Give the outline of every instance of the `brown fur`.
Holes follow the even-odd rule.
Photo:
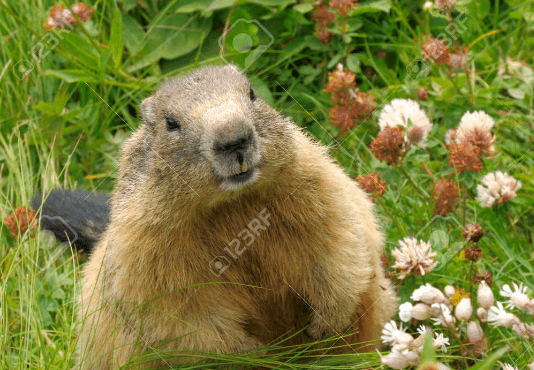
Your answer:
[[[380,260],[382,241],[368,196],[326,155],[324,147],[314,143],[292,123],[259,99],[250,102],[248,80],[233,67],[209,67],[194,71],[186,78],[170,80],[142,105],[144,123],[125,144],[121,155],[119,180],[112,202],[111,222],[85,268],[81,304],[80,360],[83,368],[107,369],[118,367],[138,355],[156,349],[202,351],[229,353],[258,348],[310,325],[306,332],[302,332],[287,343],[303,343],[354,328],[357,333],[345,339],[351,343],[378,339],[383,324],[389,320],[396,310],[396,300],[389,282],[384,276]],[[217,112],[229,99],[236,107],[223,114],[244,115],[253,126],[261,157],[259,177],[252,183],[234,191],[224,191],[203,148],[211,135],[219,136]],[[269,226],[259,230],[254,242],[235,260],[223,249],[256,219],[263,209],[267,209]],[[224,256],[232,263],[219,277],[210,272],[210,262],[217,256]],[[165,115],[170,109],[183,125],[179,133],[171,134],[165,130]],[[152,367],[193,360],[189,357],[160,360],[156,354]],[[240,130],[230,125],[223,130]]]

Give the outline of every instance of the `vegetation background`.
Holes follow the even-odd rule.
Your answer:
[[[197,1],[103,0],[86,3],[94,10],[93,17],[63,30],[47,31],[44,26],[54,5],[70,8],[74,2],[48,0],[0,1],[0,209],[3,220],[19,206],[27,206],[37,191],[61,187],[112,192],[117,175],[118,155],[122,143],[139,124],[139,105],[163,80],[205,65],[232,62],[247,72],[257,94],[331,149],[330,153],[352,177],[378,172],[386,183],[386,193],[374,201],[387,242],[385,263],[394,264],[390,252],[402,237],[412,236],[431,241],[438,254],[439,269],[426,276],[412,276],[396,281],[402,303],[408,299],[412,291],[426,281],[441,288],[449,284],[472,291],[474,274],[488,271],[492,276],[495,295],[502,285],[514,281],[534,290],[533,240],[534,220],[534,131],[533,110],[534,2],[517,0],[459,0],[450,19],[433,6],[424,10],[422,1],[394,0],[363,1],[346,16],[338,12],[328,29],[328,42],[321,43],[314,2],[302,0],[205,0]],[[75,301],[80,288],[80,255],[67,252],[57,255],[58,246],[31,230],[16,237],[1,223],[0,244],[0,369],[67,369],[75,365]],[[425,148],[412,148],[400,165],[390,166],[376,159],[368,146],[379,131],[377,119],[382,107],[394,98],[416,99],[434,124]],[[448,149],[443,140],[446,130],[457,126],[463,113],[482,109],[494,118],[497,153],[485,159],[482,171],[457,173],[449,165]],[[342,133],[330,116],[331,96],[325,90],[329,75],[339,63],[356,75],[356,90],[374,96],[375,113],[351,121]],[[499,170],[507,172],[523,183],[518,197],[503,205],[485,209],[475,201],[476,187],[485,173]],[[533,340],[517,338],[510,330],[497,327],[485,333],[490,343],[487,354],[509,344],[501,359],[523,369],[534,358]],[[450,21],[457,26],[453,47],[466,52],[465,68],[458,70],[422,58],[421,47],[428,35],[450,37]],[[321,358],[300,348],[285,366],[302,367],[294,362],[301,356],[309,356],[319,368],[367,368],[381,365],[378,353]],[[436,180],[448,176],[460,186],[460,203],[444,217],[435,217],[435,203],[431,195]],[[486,234],[479,244],[484,257],[475,262],[467,261],[459,251],[467,244],[461,234],[466,223],[479,222]],[[278,357],[220,356],[214,361],[275,367],[283,364]],[[459,357],[454,350],[440,355],[439,360],[457,368],[478,363],[481,358],[468,354],[469,362],[455,362]],[[419,100],[418,89],[425,87],[428,98]]]

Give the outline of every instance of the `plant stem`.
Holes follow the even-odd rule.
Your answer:
[[[397,167],[404,175],[408,180],[416,189],[421,195],[427,199],[429,198],[429,197],[428,193],[417,184],[413,179],[402,165],[401,163],[401,165]]]
[[[379,198],[374,199],[380,204],[386,213],[390,218],[396,226],[398,230],[401,235],[406,235],[406,232],[402,226],[399,222],[397,218],[393,215],[392,214],[381,199]]]

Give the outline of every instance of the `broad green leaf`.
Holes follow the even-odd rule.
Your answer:
[[[312,35],[306,35],[304,38],[306,42],[307,45],[313,50],[326,50],[329,48],[324,44],[316,37]]]
[[[130,54],[134,55],[138,53],[142,47],[141,43],[144,37],[144,32],[140,24],[132,17],[126,14],[122,15],[122,27],[123,41]]]
[[[201,15],[205,15],[209,12],[213,12],[211,11],[227,8],[232,6],[239,0],[213,0],[204,10]]]
[[[312,3],[307,3],[303,4],[298,4],[293,7],[294,11],[295,9],[296,11],[304,14],[305,13],[312,11],[313,9],[314,8]]]
[[[123,48],[122,25],[121,11],[118,7],[114,15],[111,25],[110,40],[110,48],[112,48],[112,58],[114,66],[117,67],[121,64],[122,58]]]
[[[469,368],[468,370],[488,370],[492,368],[493,364],[495,364],[499,358],[501,358],[509,349],[508,345],[505,347],[501,348],[488,356],[482,361],[475,365]]]
[[[194,1],[189,1],[186,5],[182,2],[179,6],[174,12],[177,13],[190,13],[198,11],[203,11],[214,1],[212,0],[192,0]]]
[[[360,61],[357,55],[353,54],[351,54],[347,56],[347,67],[350,71],[355,72],[359,72],[360,70]]]
[[[74,31],[69,33],[60,33],[63,38],[60,45],[61,48],[71,54],[72,54],[72,58],[77,60],[81,63],[91,68],[95,68],[98,66],[98,62],[100,58],[100,51],[95,49],[94,45],[88,40],[84,37],[75,33]]]
[[[250,78],[250,82],[253,88],[255,93],[268,104],[271,106],[275,105],[274,104],[274,100],[271,93],[266,83],[260,79],[253,76]]]
[[[433,342],[432,333],[427,331],[424,338],[424,342],[423,347],[421,354],[420,359],[421,366],[427,363],[434,363],[437,361],[435,351],[433,347]]]
[[[380,0],[378,1],[377,1],[360,5],[353,9],[353,16],[356,15],[367,13],[378,12],[382,11],[383,12],[389,13],[391,7],[390,6],[389,2],[386,0]]]
[[[157,31],[167,40],[168,47],[161,56],[166,59],[173,59],[186,54],[198,48],[202,40],[203,34],[208,34],[211,30],[211,20],[207,21],[199,17],[192,16],[187,14],[175,14],[162,22],[163,25],[169,27],[169,28]]]
[[[131,10],[137,6],[137,1],[135,0],[121,0],[122,8],[124,11],[128,11]]]

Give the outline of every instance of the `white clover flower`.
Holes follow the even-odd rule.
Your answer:
[[[506,307],[509,308],[514,307],[522,310],[526,309],[530,302],[530,298],[526,295],[527,287],[523,286],[522,282],[518,287],[516,283],[512,283],[514,290],[512,290],[508,284],[505,284],[500,292],[499,292],[502,297],[510,298],[508,302]]]
[[[392,267],[403,271],[399,276],[400,279],[404,279],[409,273],[424,275],[432,270],[438,263],[433,261],[437,253],[431,251],[431,243],[420,240],[418,241],[414,238],[404,238],[403,240],[399,240],[400,248],[395,248],[392,252],[392,254],[395,258],[395,263]]]
[[[494,120],[488,114],[483,111],[475,111],[473,112],[466,112],[462,117],[456,132],[455,142],[458,144],[462,143],[469,135],[471,137],[476,136],[477,142],[491,151],[495,150],[492,146],[495,139],[491,134],[491,130],[494,125]]]
[[[534,370],[534,361],[529,364],[527,366],[529,370]]]
[[[514,366],[507,363],[503,363],[502,366],[502,370],[518,370],[518,368]]]
[[[447,345],[450,345],[449,339],[446,337],[441,333],[437,333],[434,335],[436,335],[433,341],[433,345],[435,349],[441,347],[442,352],[446,353],[447,351]]]
[[[395,321],[391,320],[390,322],[386,323],[382,332],[383,335],[381,337],[383,343],[397,344],[397,343],[408,346],[414,340],[412,336],[404,331],[407,330],[403,328],[402,323],[397,329],[397,325]]]
[[[516,191],[520,189],[522,186],[521,182],[509,175],[500,171],[489,173],[483,177],[482,182],[486,187],[482,185],[477,185],[477,195],[476,199],[482,207],[492,207],[495,203],[502,204],[517,196]]]
[[[405,302],[399,306],[399,319],[400,317],[401,321],[406,322],[410,321],[412,317],[410,312],[412,309],[413,305],[409,302]]]
[[[428,1],[423,4],[423,10],[427,10],[431,9],[434,5],[434,3],[430,1]]]
[[[413,291],[412,296],[411,294],[411,299],[415,301],[421,301],[424,303],[432,305],[432,304],[436,303],[451,304],[440,290],[427,283]]]
[[[497,306],[492,306],[489,310],[487,320],[490,323],[495,326],[502,326],[506,328],[512,327],[515,324],[519,323],[518,318],[514,315],[510,313],[506,312],[501,302],[496,302]]]
[[[494,297],[493,293],[491,289],[484,280],[482,280],[478,287],[477,292],[477,297],[478,301],[482,308],[487,309],[488,309],[493,305],[494,301]]]
[[[381,130],[387,127],[401,126],[405,128],[405,141],[408,143],[413,143],[420,144],[426,139],[432,127],[432,125],[426,115],[417,102],[409,99],[393,99],[390,103],[383,108],[380,114],[378,122]]]
[[[456,3],[456,0],[436,0],[436,5],[440,10],[441,12],[445,13],[449,13],[454,7]]]

